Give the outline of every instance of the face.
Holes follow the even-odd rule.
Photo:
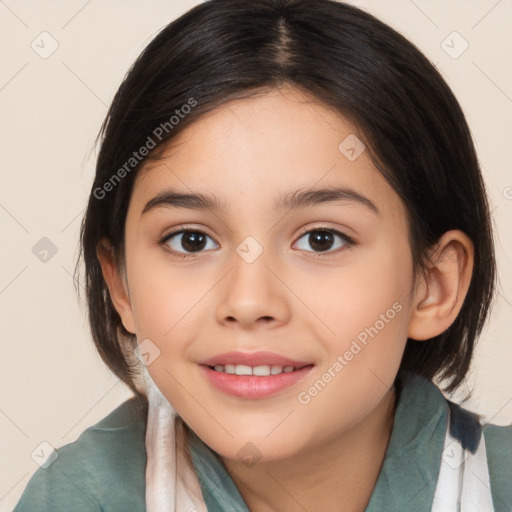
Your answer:
[[[373,165],[356,140],[357,132],[346,120],[297,90],[285,88],[251,98],[225,103],[184,130],[158,161],[148,162],[137,176],[126,220],[126,279],[129,303],[122,315],[124,325],[146,346],[149,374],[180,416],[200,438],[223,457],[235,459],[241,448],[251,441],[265,460],[284,459],[339,435],[365,420],[388,393],[395,378],[407,338],[413,271],[404,204]],[[202,208],[198,201],[178,200],[176,194],[203,194],[218,201]],[[289,202],[306,192],[310,201]],[[338,189],[336,193],[310,194],[321,189]],[[222,354],[237,351],[233,360]],[[261,375],[227,374],[232,371]],[[262,359],[249,358],[263,351]]]

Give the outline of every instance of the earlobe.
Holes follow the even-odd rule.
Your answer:
[[[125,329],[135,335],[135,326],[131,304],[127,285],[124,281],[115,259],[114,252],[108,240],[102,239],[97,245],[96,250],[97,256],[101,266],[103,277],[107,285],[112,302],[114,307],[120,316]]]
[[[471,280],[474,262],[474,248],[471,240],[464,232],[457,230],[447,232],[441,237],[430,255],[431,264],[426,273],[426,277],[422,278],[415,292],[413,306],[409,324],[408,337],[417,340],[426,340],[437,336],[448,329],[456,318],[464,302]]]

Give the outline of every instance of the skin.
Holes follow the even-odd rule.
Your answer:
[[[125,268],[118,268],[105,240],[98,247],[98,255],[114,304],[127,330],[137,335],[139,342],[147,338],[159,348],[161,354],[147,367],[152,378],[190,428],[221,457],[251,511],[316,510],[364,511],[378,477],[392,429],[396,400],[394,382],[408,337],[426,341],[447,329],[459,312],[469,285],[473,262],[473,245],[462,231],[448,231],[432,251],[432,263],[426,279],[414,279],[405,208],[399,197],[372,164],[366,152],[350,162],[337,146],[357,129],[342,117],[302,92],[287,86],[247,99],[227,102],[185,129],[165,151],[161,160],[148,162],[137,176],[126,220]],[[249,352],[267,350],[315,364],[306,379],[270,398],[251,400],[226,395],[212,386],[201,373],[198,361],[235,349]],[[379,214],[355,201],[344,201],[275,212],[272,206],[279,193],[328,186],[350,187],[376,204]],[[306,391],[349,349],[354,338],[372,325],[395,304],[402,308],[307,405],[299,402],[298,393]],[[214,193],[224,199],[228,212],[160,206],[141,215],[146,203],[169,186],[184,192]],[[180,235],[162,245],[161,238],[185,224],[210,236],[202,253],[187,253]],[[351,247],[335,236],[332,247],[323,253],[315,249],[300,228],[311,230],[321,227],[340,230],[356,242]],[[248,264],[235,250],[248,235],[254,238],[264,250],[254,262]],[[257,448],[259,460],[250,466],[237,455],[249,441]],[[184,260],[166,250],[169,246],[190,256]]]

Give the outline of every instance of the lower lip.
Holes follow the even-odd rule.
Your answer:
[[[307,366],[292,372],[275,375],[265,376],[242,376],[215,371],[208,366],[200,365],[201,369],[212,384],[220,390],[230,395],[247,399],[257,399],[266,398],[276,394],[284,389],[294,385],[304,378],[312,369],[313,365]]]

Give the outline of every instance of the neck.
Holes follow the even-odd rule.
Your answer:
[[[396,393],[394,385],[374,410],[360,422],[348,430],[341,433],[334,438],[285,460],[269,461],[261,461],[251,468],[237,460],[222,458],[226,467],[251,512],[273,512],[277,511],[304,512],[304,510],[337,510],[345,512],[363,512],[369,501],[382,466],[386,450],[391,434],[396,404]]]

